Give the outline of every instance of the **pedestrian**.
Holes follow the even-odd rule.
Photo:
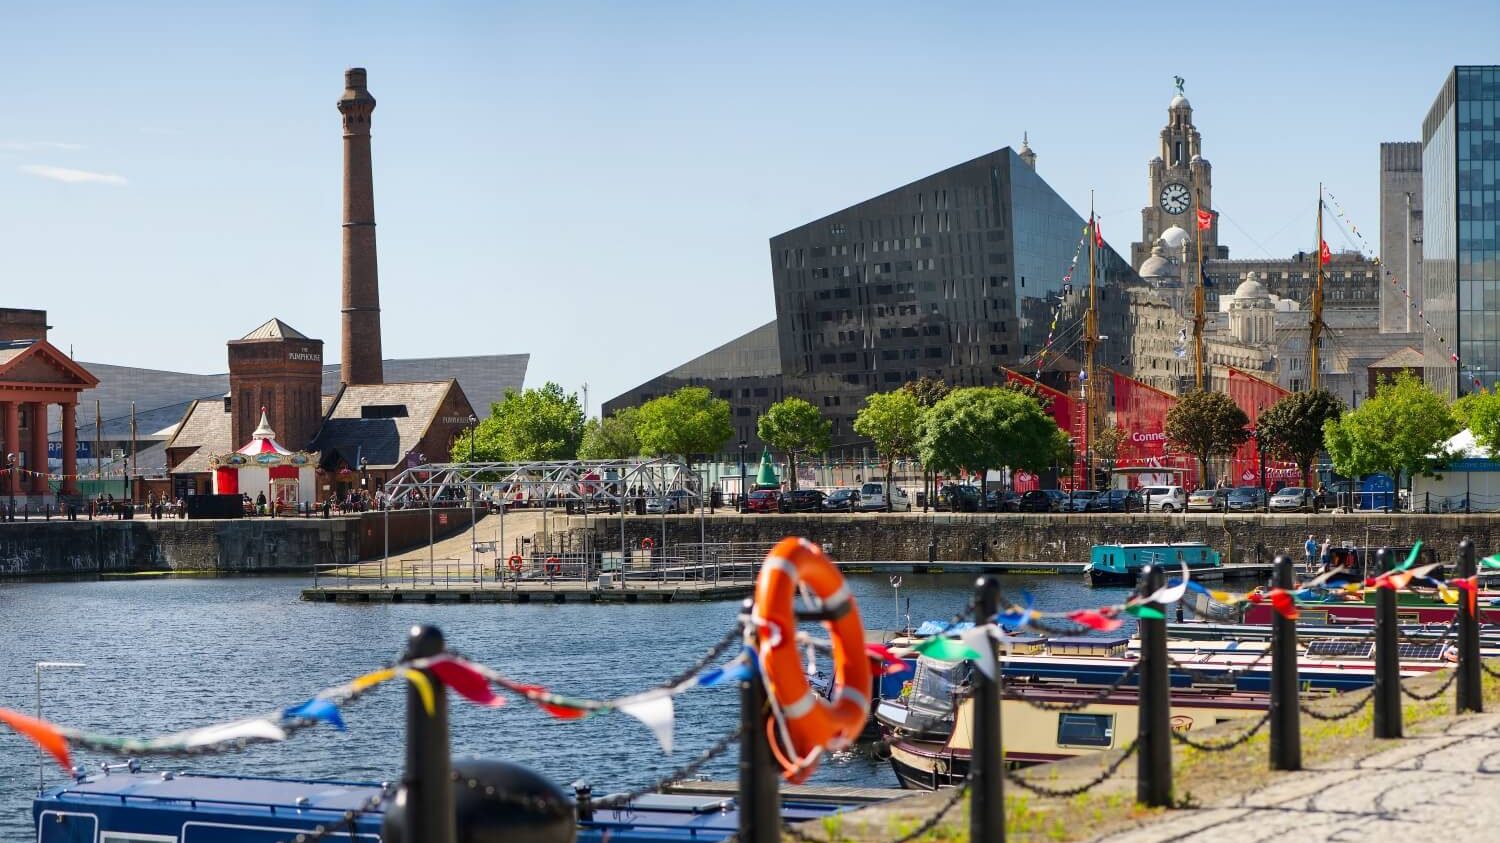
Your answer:
[[[1314,561],[1318,554],[1319,546],[1313,534],[1309,534],[1305,543],[1306,567],[1309,572],[1314,571]]]
[[[1327,535],[1321,547],[1319,560],[1320,568],[1326,568],[1330,562],[1331,556],[1332,542],[1331,535]]]

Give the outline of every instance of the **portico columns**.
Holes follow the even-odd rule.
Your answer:
[[[76,449],[77,451],[76,402],[66,402],[61,405],[62,409],[62,472],[64,476],[61,489],[63,495],[78,495]]]
[[[31,443],[25,466],[31,471],[29,487],[32,496],[44,496],[49,494],[47,448],[47,404],[40,401],[29,403],[30,437]]]
[[[10,494],[20,491],[16,472],[10,470],[10,455],[15,454],[19,466],[21,447],[19,431],[19,402],[4,402],[3,409],[4,453],[0,455],[0,468],[5,469],[5,491]]]

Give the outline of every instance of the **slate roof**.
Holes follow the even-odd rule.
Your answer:
[[[1376,362],[1369,364],[1370,368],[1390,369],[1401,368],[1423,368],[1425,364],[1424,353],[1408,346],[1390,354]]]
[[[232,442],[232,414],[224,412],[222,399],[200,399],[193,402],[184,420],[165,447],[169,449],[192,447],[196,450],[171,471],[175,474],[210,472],[209,459],[213,454],[229,454],[234,448]]]
[[[272,318],[240,339],[245,340],[294,339],[308,339],[308,337],[277,318]]]
[[[382,360],[383,376],[386,383],[409,382],[429,382],[455,378],[476,411],[487,416],[491,404],[502,401],[507,389],[522,390],[529,361],[529,354],[494,355]],[[322,391],[326,396],[336,393],[340,384],[339,365],[324,366]]]
[[[323,465],[327,466],[341,458],[347,466],[357,466],[361,457],[367,460],[369,468],[386,469],[403,465],[407,454],[415,449],[433,422],[450,390],[462,391],[455,380],[346,386],[342,389],[309,450],[321,453]],[[393,418],[363,418],[361,408],[375,405],[402,405],[406,407],[406,416]],[[444,455],[427,455],[432,460]]]

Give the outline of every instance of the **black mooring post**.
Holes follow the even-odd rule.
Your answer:
[[[421,670],[431,688],[432,714],[428,714],[421,688],[414,682],[408,682],[407,700],[406,793],[406,826],[410,839],[431,843],[455,843],[457,839],[450,751],[446,687],[431,670]],[[433,625],[417,625],[410,630],[406,659],[411,660],[434,657],[445,650],[443,633]]]
[[[1301,770],[1300,718],[1296,621],[1282,616],[1279,612],[1273,614],[1271,647],[1270,748],[1270,768],[1274,770]],[[1275,556],[1272,587],[1290,591],[1294,588],[1292,559],[1283,554]]]
[[[1460,605],[1458,637],[1459,653],[1457,684],[1457,712],[1479,712],[1483,711],[1477,603],[1475,591],[1466,591],[1460,594]],[[1458,578],[1472,579],[1476,573],[1475,550],[1473,541],[1466,536],[1459,544]]]
[[[994,678],[985,677],[982,671],[974,671],[973,730],[971,756],[971,822],[970,841],[1003,841],[1005,826],[1003,787],[1004,776],[1001,719],[1002,693],[1000,668],[996,658]],[[976,582],[975,600],[977,614],[976,623],[982,626],[998,615],[1001,585],[996,577],[984,576]],[[996,641],[986,639],[992,660],[995,655]]]
[[[770,713],[764,682],[757,667],[756,672],[740,683],[741,711],[741,735],[738,767],[739,785],[739,831],[737,838],[740,843],[780,843],[780,808],[777,766],[772,757],[766,726]],[[743,605],[746,615],[750,612],[752,601],[746,600]]]
[[[1400,684],[1400,666],[1397,617],[1397,592],[1389,587],[1380,587],[1377,594],[1375,671],[1373,731],[1374,738],[1401,738],[1403,729]],[[1382,547],[1376,552],[1377,567],[1381,573],[1389,571],[1390,555],[1388,548]]]
[[[1140,689],[1138,705],[1138,761],[1137,802],[1153,807],[1168,807],[1172,801],[1172,788],[1169,672],[1165,620],[1142,617],[1137,621],[1141,642]],[[1159,565],[1147,565],[1141,570],[1142,594],[1151,595],[1164,586],[1165,575]],[[1154,603],[1147,605],[1160,612],[1165,608]]]

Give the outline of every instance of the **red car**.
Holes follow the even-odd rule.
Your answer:
[[[750,493],[746,501],[747,510],[751,512],[764,512],[768,513],[778,511],[780,498],[780,493],[775,490],[757,490]]]

